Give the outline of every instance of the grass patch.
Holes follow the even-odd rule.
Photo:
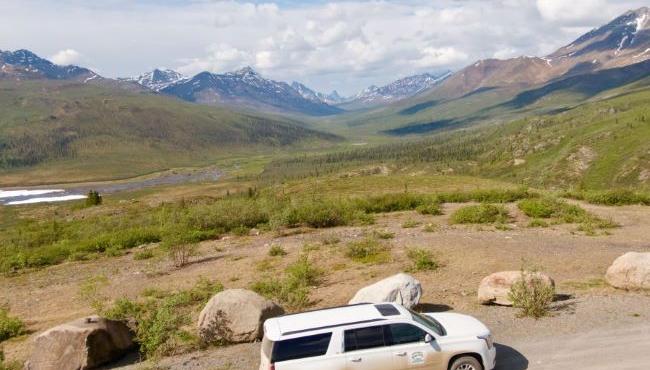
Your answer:
[[[411,260],[412,264],[409,270],[413,272],[424,271],[435,271],[440,267],[440,263],[435,259],[432,253],[428,250],[421,248],[412,248],[407,251],[407,257]]]
[[[290,310],[299,310],[311,305],[309,297],[311,288],[319,284],[324,271],[311,264],[307,256],[302,256],[297,261],[287,267],[283,276],[279,278],[275,277],[267,277],[252,284],[251,289],[256,292],[266,297],[279,303]]]
[[[0,343],[8,339],[21,335],[25,332],[25,326],[23,322],[18,318],[10,315],[8,309],[0,306]]]
[[[439,227],[440,226],[434,223],[428,223],[424,225],[423,230],[424,232],[428,232],[429,233],[438,231]]]
[[[376,264],[385,263],[390,260],[389,247],[387,244],[381,242],[375,238],[369,237],[358,241],[354,241],[347,244],[345,254],[346,256],[356,262],[367,264]]]
[[[402,229],[403,228],[414,228],[419,226],[420,224],[421,223],[415,220],[410,219],[405,221],[401,224]]]
[[[528,227],[535,228],[545,228],[549,227],[549,225],[547,221],[541,219],[535,218],[534,218],[528,223]]]
[[[451,222],[457,224],[485,224],[498,222],[503,223],[507,222],[509,218],[508,212],[505,207],[500,205],[484,204],[479,205],[465,206],[454,212],[451,217]]]
[[[529,199],[520,201],[518,204],[519,209],[528,216],[533,218],[528,225],[531,227],[548,227],[548,222],[541,219],[549,220],[556,223],[579,224],[578,229],[588,235],[597,235],[597,230],[608,229],[618,227],[616,223],[611,220],[602,219],[588,212],[579,206],[566,203],[566,202],[550,198],[540,198],[538,199]]]
[[[577,192],[573,191],[563,193],[562,196],[574,199],[587,201],[588,203],[595,204],[612,206],[635,205],[633,204],[650,205],[650,193],[644,192],[640,192],[624,189],[614,189],[616,190],[598,191],[581,191]]]
[[[136,251],[133,256],[134,260],[145,260],[150,259],[154,257],[154,253],[153,250],[149,249],[143,249],[145,250]]]
[[[379,239],[381,239],[385,240],[392,239],[395,237],[395,233],[389,231],[383,230],[374,230],[372,233],[373,236]]]
[[[327,245],[335,245],[339,243],[341,241],[339,237],[335,235],[325,235],[321,240],[322,244]]]
[[[156,290],[137,300],[132,300],[125,298],[119,299],[108,309],[100,313],[105,317],[116,320],[127,322],[135,334],[135,340],[140,347],[140,352],[146,357],[153,357],[177,354],[198,348],[200,344],[197,336],[193,333],[195,317],[213,295],[223,290],[223,286],[219,283],[204,279],[199,279],[195,286],[187,290],[173,291],[164,291]]]
[[[605,279],[601,277],[596,277],[583,280],[574,280],[562,282],[564,286],[578,290],[584,290],[599,289],[609,287]]]
[[[273,257],[278,256],[283,256],[287,255],[287,253],[285,249],[280,245],[275,244],[271,246],[269,250],[268,255]]]

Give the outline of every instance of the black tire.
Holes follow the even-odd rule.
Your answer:
[[[475,358],[471,356],[464,356],[455,360],[451,365],[450,370],[471,370],[472,368],[475,370],[484,370],[480,362]]]

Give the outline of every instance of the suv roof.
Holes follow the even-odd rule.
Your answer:
[[[287,315],[269,319],[264,323],[264,330],[268,339],[275,341],[282,339],[287,339],[305,333],[313,334],[337,327],[348,326],[379,321],[396,318],[409,318],[408,312],[404,307],[391,303],[372,304],[368,303],[329,308]]]

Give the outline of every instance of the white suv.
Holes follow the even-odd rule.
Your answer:
[[[260,370],[397,370],[416,369],[439,370],[491,370],[495,367],[496,353],[489,329],[474,317],[453,313],[434,313],[420,314],[396,304],[384,303],[380,304],[360,304],[306,312],[269,319],[264,324],[264,337],[262,345]]]

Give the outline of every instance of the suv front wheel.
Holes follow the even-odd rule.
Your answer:
[[[455,360],[451,366],[449,370],[483,370],[483,366],[474,357],[468,356],[464,356],[466,357],[461,357]]]

